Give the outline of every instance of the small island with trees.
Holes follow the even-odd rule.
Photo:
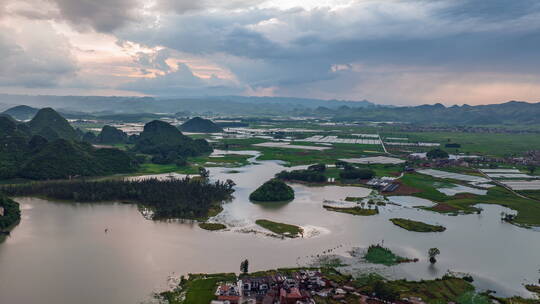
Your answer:
[[[421,222],[408,219],[400,218],[393,218],[389,220],[394,224],[402,228],[410,231],[419,232],[442,232],[446,230],[447,229],[443,226],[439,225],[433,225]]]
[[[249,200],[257,202],[272,202],[289,201],[294,199],[294,190],[284,182],[278,179],[271,179],[262,185],[249,195]]]
[[[226,229],[227,227],[226,225],[219,223],[213,223],[203,222],[198,224],[201,229],[212,231],[216,231]]]
[[[364,259],[369,262],[375,264],[382,264],[386,266],[391,266],[396,265],[401,263],[416,262],[419,260],[415,259],[411,259],[399,256],[394,253],[389,249],[379,244],[374,245],[370,245],[364,255]]]

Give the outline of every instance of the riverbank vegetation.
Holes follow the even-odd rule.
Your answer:
[[[540,296],[540,285],[527,284],[526,286],[525,284],[525,288],[529,291],[537,294]]]
[[[282,171],[276,174],[276,178],[283,180],[290,181],[298,181],[310,183],[323,183],[327,181],[325,174],[317,171],[307,169],[305,170]]]
[[[303,228],[293,225],[281,223],[263,219],[258,219],[260,220],[256,220],[256,224],[272,232],[284,237],[295,238],[303,235]]]
[[[446,230],[447,229],[443,226],[439,225],[432,225],[418,221],[410,220],[411,219],[397,218],[393,218],[389,220],[394,224],[402,228],[410,231],[419,232],[442,232]]]
[[[21,218],[21,214],[20,207],[18,203],[0,194],[0,243],[5,238],[5,234],[8,234],[13,227],[18,224]]]
[[[399,256],[394,253],[389,249],[378,244],[376,245],[370,245],[367,250],[364,256],[365,260],[371,263],[378,264],[382,264],[387,266],[391,266],[403,263],[417,261],[413,260],[403,257]]]
[[[152,218],[157,219],[182,218],[187,219],[195,219],[206,218],[212,214],[212,210],[219,209],[222,202],[232,197],[234,183],[229,180],[225,182],[217,181],[211,184],[205,180],[185,178],[181,179],[160,180],[156,179],[146,179],[138,181],[116,180],[89,181],[81,180],[68,181],[40,182],[28,184],[9,185],[1,186],[0,191],[9,196],[42,196],[47,198],[83,202],[112,201],[125,201],[138,203],[150,209],[153,213]]]
[[[253,201],[264,202],[270,202],[289,201],[294,199],[294,191],[292,188],[282,181],[277,179],[273,179],[266,182],[249,195],[249,199]]]

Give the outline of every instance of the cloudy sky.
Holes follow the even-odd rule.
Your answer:
[[[510,100],[540,101],[540,0],[217,0],[0,0],[0,93],[52,94],[63,95],[117,95],[192,96],[219,95],[282,96],[358,100],[367,99],[377,103],[409,105],[440,102],[447,104],[475,104],[498,103]]]

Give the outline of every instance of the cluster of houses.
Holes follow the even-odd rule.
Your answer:
[[[328,281],[324,279],[321,273],[317,271],[302,270],[288,275],[279,273],[263,276],[243,276],[235,283],[221,284],[216,291],[217,300],[212,301],[211,304],[261,303],[266,304],[272,304],[276,303],[285,304],[314,304],[313,295],[319,293],[326,294],[330,292],[328,286]]]
[[[434,159],[430,160],[425,157],[425,153],[413,153],[408,156],[408,160],[415,163],[419,167],[427,168],[432,167],[450,167],[454,166],[467,167],[481,167],[505,164],[503,165],[524,166],[540,166],[540,151],[535,150],[525,152],[522,156],[509,156],[503,157],[483,156],[453,155],[448,159]]]
[[[379,178],[373,178],[366,183],[368,185],[374,188],[379,190],[379,191],[388,193],[389,192],[393,192],[399,188],[400,184],[396,182],[395,183],[396,178],[388,177],[383,177]]]
[[[339,284],[325,277],[321,272],[313,270],[301,270],[290,274],[277,273],[263,276],[243,276],[235,283],[227,283],[219,285],[215,293],[217,299],[211,301],[211,304],[313,304],[321,302],[317,300],[345,303],[348,296],[353,296],[358,299],[360,304],[381,304],[388,303],[373,296],[363,294],[354,287],[346,284]],[[391,303],[399,304],[426,304],[421,299],[416,298],[398,300]]]

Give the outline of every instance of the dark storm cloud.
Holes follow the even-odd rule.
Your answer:
[[[58,7],[61,18],[71,23],[76,28],[82,30],[90,28],[100,32],[111,32],[133,21],[136,21],[138,17],[138,10],[142,8],[142,2],[138,0],[48,0],[55,3]]]
[[[304,10],[254,9],[226,14],[202,12],[185,15],[172,15],[163,18],[161,27],[147,31],[129,29],[121,34],[128,39],[151,45],[161,45],[183,52],[208,55],[218,53],[243,58],[245,63],[221,61],[242,80],[253,86],[292,85],[334,78],[336,74],[331,71],[332,65],[358,62],[379,65],[437,66],[457,71],[502,71],[537,72],[540,62],[537,50],[540,45],[540,22],[534,20],[540,11],[535,1],[452,1],[410,1],[368,2],[367,6],[361,3],[340,15],[329,9]],[[280,32],[277,28],[277,35],[288,36],[290,31],[295,33],[294,38],[286,42],[274,41],[256,25],[274,18],[288,26]],[[408,4],[405,14],[418,9],[419,13],[404,17],[400,12],[392,13],[394,7],[398,9]]]

